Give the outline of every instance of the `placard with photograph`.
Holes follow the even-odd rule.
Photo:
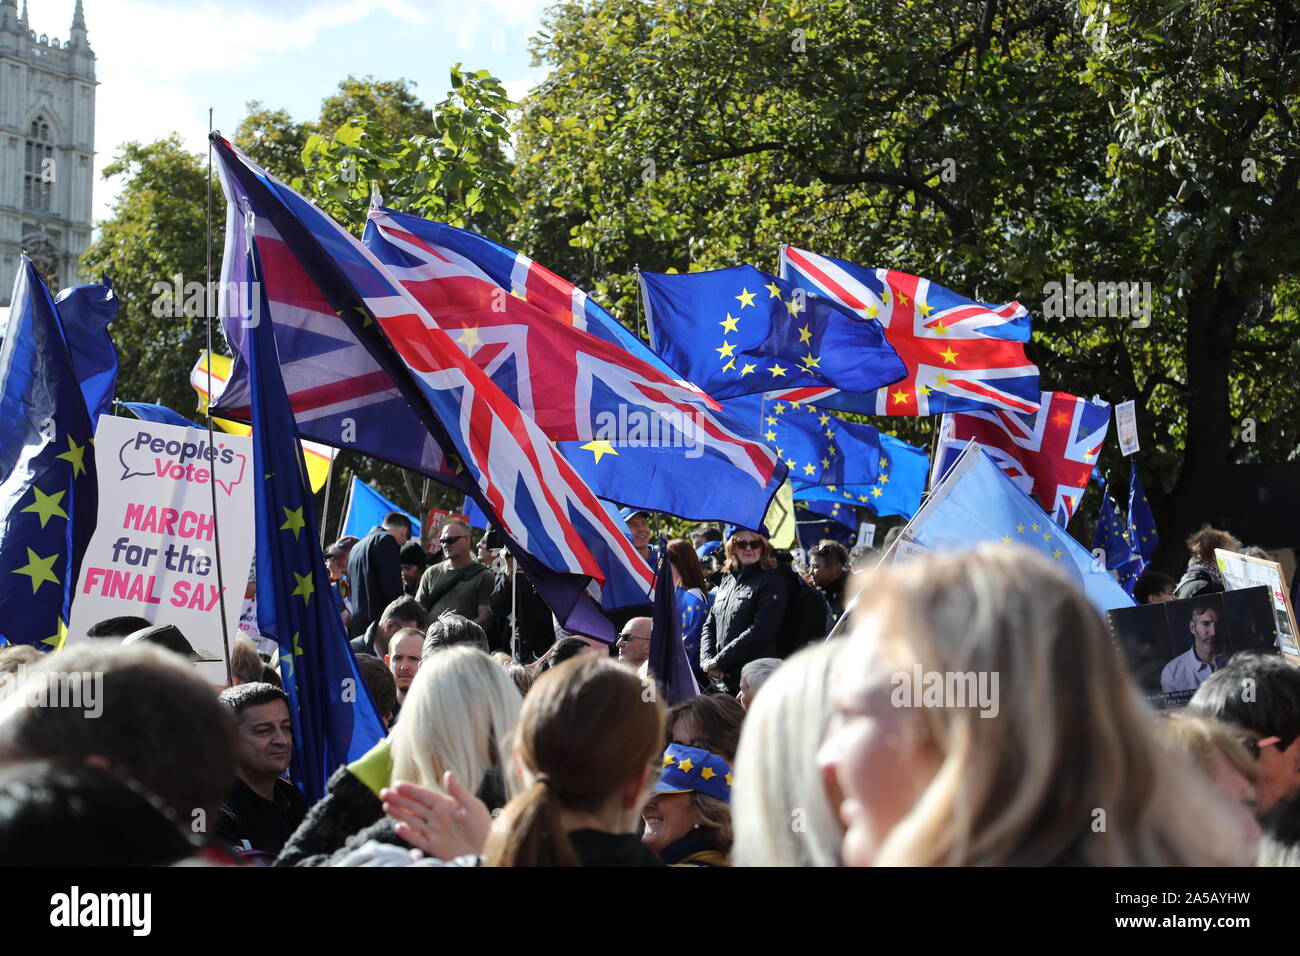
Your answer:
[[[1300,662],[1300,646],[1297,642],[1297,629],[1294,611],[1280,563],[1219,549],[1215,549],[1216,562],[1223,575],[1225,586],[1230,590],[1262,586],[1269,587],[1278,635],[1279,650],[1294,661]]]
[[[1109,626],[1124,655],[1129,672],[1150,703],[1160,710],[1185,706],[1202,682],[1238,652],[1277,653],[1277,633],[1271,596],[1267,587],[1252,587],[1179,600],[1111,610],[1108,614]]]

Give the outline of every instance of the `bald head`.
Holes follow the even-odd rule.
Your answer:
[[[619,659],[634,666],[639,666],[647,660],[649,651],[652,626],[652,619],[648,617],[636,617],[628,621],[621,631],[618,642]]]

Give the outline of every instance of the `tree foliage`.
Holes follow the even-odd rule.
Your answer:
[[[626,315],[637,314],[632,269],[713,268],[748,262],[772,268],[781,241],[866,264],[912,271],[984,301],[1021,300],[1035,316],[1034,355],[1047,389],[1139,401],[1144,473],[1159,517],[1175,520],[1193,482],[1219,463],[1294,457],[1298,441],[1295,391],[1275,387],[1289,372],[1296,327],[1296,157],[1297,19],[1288,6],[1264,2],[1077,4],[1036,0],[955,5],[835,0],[719,1],[705,7],[676,0],[588,0],[553,7],[532,51],[552,72],[525,104],[517,136],[523,211],[514,238],[532,257],[575,278]],[[1078,315],[1048,322],[1042,314],[1048,282],[1150,281],[1155,305],[1150,328],[1133,328],[1129,316]],[[1232,422],[1251,414],[1261,418],[1255,445],[1233,444]],[[889,420],[903,438],[926,440],[928,423]],[[1262,177],[1249,184],[1241,176],[1248,157]],[[1102,467],[1120,464],[1112,441]]]
[[[80,269],[88,276],[108,275],[119,302],[119,315],[110,328],[120,359],[116,396],[122,400],[160,402],[188,415],[195,406],[195,394],[189,384],[189,372],[207,342],[201,284],[196,298],[186,297],[185,284],[205,282],[207,173],[203,159],[184,150],[178,135],[149,144],[126,143],[103,175],[126,177],[110,218],[101,224],[98,236],[83,256]],[[215,191],[213,248],[219,256],[224,206],[219,190]],[[176,289],[178,276],[182,295],[166,294],[162,289]]]
[[[458,66],[451,70],[451,92],[432,109],[428,132],[409,134],[389,127],[368,114],[353,115],[329,135],[310,135],[302,153],[305,174],[294,179],[292,184],[338,220],[358,233],[362,230],[373,190],[379,191],[388,207],[483,232],[498,232],[515,217],[518,207],[512,180],[512,165],[505,151],[509,143],[508,112],[512,104],[498,80],[485,71],[463,73]]]

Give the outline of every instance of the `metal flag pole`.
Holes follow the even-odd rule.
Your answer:
[[[336,540],[343,538],[343,533],[350,507],[355,481],[355,474],[349,469],[349,478],[345,495],[342,511],[340,515],[339,522],[336,533]]]
[[[322,550],[325,548],[325,543],[330,502],[330,497],[334,459],[338,455],[336,450],[328,463],[327,478],[325,489],[324,504],[322,513],[320,533],[321,534],[320,543]]]
[[[213,145],[211,137],[213,130],[213,108],[209,107],[209,138],[206,223],[206,275],[205,298],[207,364],[207,405],[205,409],[208,438],[209,455],[215,447],[213,420],[211,409],[213,392],[212,375],[213,342],[212,323],[212,253],[213,208]],[[221,625],[227,686],[232,682],[230,637],[226,613],[226,604],[219,530],[217,484],[216,478],[217,456],[213,455],[209,463],[211,472],[209,484],[211,495],[214,549],[217,575],[219,620]]]

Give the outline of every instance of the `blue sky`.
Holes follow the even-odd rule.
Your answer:
[[[548,0],[321,0],[311,3],[288,0],[171,0],[83,0],[90,44],[97,57],[95,220],[106,217],[119,184],[97,178],[120,144],[131,139],[149,141],[177,131],[193,151],[206,151],[207,107],[214,107],[216,128],[232,132],[244,115],[246,101],[260,99],[269,107],[287,109],[298,121],[317,117],[321,100],[349,73],[386,79],[409,78],[427,104],[441,99],[448,88],[448,69],[458,61],[468,69],[489,69],[505,83],[512,96],[519,97],[545,76],[545,69],[531,67],[526,41],[537,29]],[[66,40],[75,0],[29,0],[30,24],[35,31]]]

